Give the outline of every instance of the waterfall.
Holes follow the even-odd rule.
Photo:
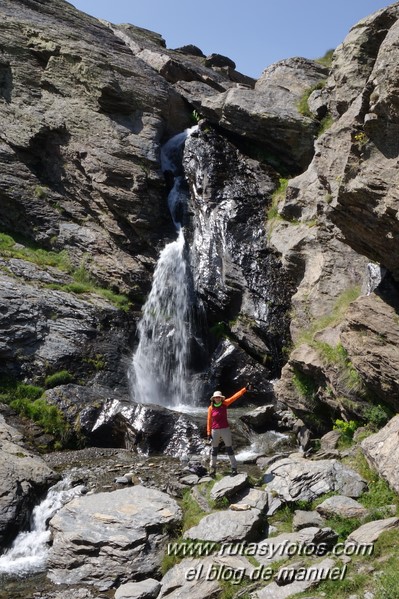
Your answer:
[[[0,556],[0,574],[4,574],[18,576],[44,571],[46,568],[47,556],[50,538],[50,532],[47,526],[49,521],[62,506],[77,495],[81,494],[83,487],[82,485],[72,488],[69,479],[64,479],[50,488],[44,500],[34,508],[31,518],[31,526],[29,531],[22,532],[17,536],[12,545],[4,554]]]
[[[190,330],[190,291],[189,280],[190,274],[183,225],[183,216],[188,194],[181,170],[181,163],[185,140],[198,127],[193,127],[171,138],[163,147],[161,153],[161,164],[163,172],[173,173],[174,183],[168,197],[168,206],[178,235],[176,240],[166,245],[160,255],[154,273],[151,291],[143,308],[143,314],[138,326],[139,343],[133,357],[129,375],[133,397],[137,403],[151,403],[174,408],[191,402],[187,399],[190,391],[188,367]]]

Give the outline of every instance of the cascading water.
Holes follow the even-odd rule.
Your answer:
[[[22,532],[17,536],[11,548],[4,553],[0,558],[0,575],[5,574],[9,576],[21,576],[46,570],[47,557],[50,538],[50,532],[48,529],[48,522],[62,506],[76,496],[81,494],[83,487],[82,485],[72,488],[69,479],[64,479],[49,489],[45,499],[33,509],[31,520],[31,530]]]
[[[181,171],[181,162],[185,139],[198,127],[193,127],[171,138],[163,147],[161,153],[161,164],[163,172],[172,172],[174,179],[174,184],[168,196],[168,205],[178,236],[176,240],[165,247],[161,253],[154,272],[152,288],[143,309],[143,314],[138,326],[139,342],[133,358],[129,374],[133,397],[137,403],[151,403],[174,408],[188,403],[189,383],[188,363],[189,359],[190,319],[190,301],[189,268],[182,219],[188,194]]]

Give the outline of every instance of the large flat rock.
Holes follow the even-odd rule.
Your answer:
[[[268,481],[267,490],[275,494],[282,500],[287,502],[303,500],[310,501],[323,494],[332,491],[336,491],[343,495],[351,497],[359,497],[366,488],[366,483],[357,472],[345,466],[335,459],[314,461],[299,457],[288,457],[277,461],[268,468],[265,475]]]
[[[184,538],[220,542],[236,542],[245,540],[252,541],[259,539],[261,532],[263,519],[262,512],[258,509],[252,509],[244,511],[235,511],[227,510],[213,513],[202,518],[198,525],[187,530],[184,534]]]
[[[50,522],[53,539],[53,544],[49,553],[49,577],[58,584],[90,584],[103,589],[113,586],[116,582],[121,583],[141,578],[145,575],[149,577],[157,573],[162,557],[162,549],[168,536],[168,529],[177,526],[181,519],[181,512],[177,503],[165,493],[141,486],[137,486],[108,493],[100,493],[78,498],[65,505]]]

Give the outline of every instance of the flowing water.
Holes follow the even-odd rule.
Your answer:
[[[50,532],[48,529],[48,522],[62,506],[76,496],[81,494],[83,486],[79,486],[72,488],[68,479],[64,479],[49,489],[48,493],[43,501],[35,507],[32,513],[30,530],[22,532],[17,536],[12,545],[4,554],[0,556],[0,575],[17,576],[23,576],[27,574],[44,571],[46,568],[48,550],[50,538]]]
[[[189,403],[190,386],[188,365],[191,329],[190,269],[183,226],[183,218],[188,194],[181,168],[181,163],[185,140],[197,127],[192,128],[171,138],[162,148],[161,159],[162,171],[173,173],[174,183],[168,197],[168,205],[177,233],[177,239],[166,246],[161,253],[154,272],[152,288],[143,309],[142,317],[138,325],[139,342],[133,357],[129,375],[134,400],[139,403],[151,403],[173,408]]]

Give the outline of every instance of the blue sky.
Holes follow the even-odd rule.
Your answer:
[[[194,3],[189,0],[90,0],[69,0],[76,8],[94,16],[116,23],[129,23],[158,32],[164,37],[168,48],[173,48],[188,44],[194,44],[200,47],[205,54],[215,52],[228,56],[236,62],[238,70],[257,79],[265,67],[279,60],[295,56],[317,58],[343,41],[350,28],[362,18],[393,3],[379,0],[200,0]]]

